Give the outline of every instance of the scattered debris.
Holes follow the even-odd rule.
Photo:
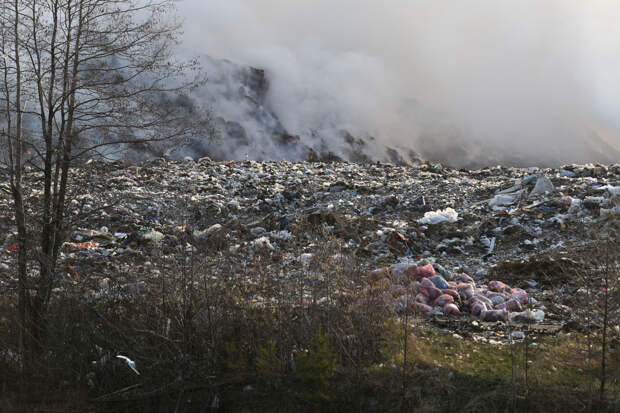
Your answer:
[[[581,228],[610,224],[620,213],[620,165],[567,165],[558,169],[492,167],[469,171],[428,164],[412,167],[378,163],[371,164],[304,162],[215,162],[207,158],[191,162],[174,162],[161,158],[135,165],[93,160],[71,170],[68,216],[74,225],[59,253],[59,265],[69,276],[61,279],[57,291],[63,291],[63,283],[80,282],[88,301],[129,298],[149,291],[149,283],[160,275],[151,262],[179,251],[200,251],[201,259],[217,261],[226,253],[228,259],[245,264],[257,256],[267,256],[287,269],[278,276],[280,280],[304,280],[299,303],[327,302],[315,286],[323,282],[316,263],[329,259],[345,267],[350,264],[335,256],[355,258],[362,274],[382,267],[386,273],[373,276],[392,289],[382,298],[397,311],[416,311],[456,320],[473,316],[482,324],[491,319],[540,323],[541,319],[562,323],[572,320],[573,312],[562,309],[574,307],[574,291],[569,288],[572,277],[583,265],[573,260],[574,252],[589,248],[588,236]],[[10,198],[0,198],[0,285],[16,282],[17,228],[12,218]],[[24,166],[24,189],[33,195],[38,193],[42,177],[36,169]],[[338,238],[341,248],[322,252],[318,239]],[[253,305],[263,305],[259,296],[246,297]],[[500,280],[512,287],[491,284],[490,280]],[[249,282],[253,273],[250,268],[246,272]]]
[[[140,374],[137,369],[136,366],[135,362],[127,357],[122,355],[117,355],[116,357],[125,361],[130,368],[138,375],[140,375]]]

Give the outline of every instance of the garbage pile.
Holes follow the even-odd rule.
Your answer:
[[[320,301],[316,286],[324,282],[317,261],[337,256],[355,259],[362,275],[378,268],[390,267],[390,277],[375,275],[377,284],[399,290],[389,293],[390,300],[397,301],[402,297],[419,312],[470,313],[487,320],[515,317],[525,307],[532,307],[532,296],[540,299],[534,310],[544,311],[545,319],[564,321],[572,316],[570,311],[554,310],[560,305],[571,306],[572,284],[555,271],[537,269],[536,262],[558,261],[557,257],[588,246],[590,239],[583,229],[613,222],[620,214],[620,165],[568,165],[558,169],[492,167],[475,170],[460,170],[429,164],[411,167],[384,163],[312,162],[215,162],[207,158],[177,162],[159,158],[142,163],[92,161],[72,169],[67,218],[73,223],[58,256],[62,282],[77,280],[90,289],[89,299],[136,295],[146,290],[152,280],[162,276],[154,262],[170,260],[176,253],[200,250],[202,260],[220,262],[223,256],[242,269],[258,255],[273,258],[267,269],[277,275],[277,280],[301,280],[302,301]],[[15,281],[16,227],[12,217],[10,196],[0,197],[0,289]],[[42,196],[42,175],[37,169],[24,167],[24,186],[30,214],[36,215]],[[408,266],[407,283],[391,282],[401,276],[394,263],[417,263],[417,272]],[[319,239],[339,239],[339,250],[323,251]],[[521,262],[522,273],[513,273],[505,262]],[[0,169],[0,187],[8,190],[8,175]],[[540,317],[540,313],[528,310],[522,317]],[[251,281],[252,272],[246,271],[239,274]],[[246,297],[260,304],[261,297]]]
[[[513,288],[500,281],[493,280],[485,284],[477,285],[473,278],[465,273],[447,279],[436,271],[432,264],[422,265],[403,263],[377,269],[369,273],[367,280],[369,285],[365,291],[366,295],[376,295],[378,289],[388,293],[382,295],[384,305],[399,313],[458,315],[467,312],[485,322],[512,321],[530,323],[541,322],[544,318],[544,311],[539,309],[533,311],[524,307],[538,305],[537,301],[521,288]]]

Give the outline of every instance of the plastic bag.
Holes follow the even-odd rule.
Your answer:
[[[418,277],[424,277],[429,278],[433,277],[436,273],[434,268],[432,264],[428,264],[424,266],[420,268],[419,267]]]
[[[442,293],[442,294],[446,294],[451,295],[454,299],[455,300],[460,300],[460,296],[456,290],[450,289],[441,289]]]
[[[508,301],[507,301],[495,306],[494,308],[499,310],[500,309],[504,309],[510,312],[520,312],[522,311],[522,307],[519,301],[518,300],[513,298]]]
[[[527,292],[519,288],[514,288],[510,290],[510,292],[511,296],[517,299],[520,303],[520,304],[524,305],[528,303],[529,297]]]
[[[407,280],[411,281],[415,281],[418,277],[419,270],[416,264],[403,263],[399,264],[395,264],[390,267],[390,272],[394,280],[399,280],[397,281],[403,283]]]
[[[545,314],[542,310],[525,310],[527,311],[512,313],[511,316],[511,321],[515,322],[524,323],[533,323],[540,322],[544,320]]]
[[[416,302],[414,308],[416,312],[424,314],[429,313],[432,311],[432,307],[431,307],[428,305],[422,303]]]
[[[476,293],[470,300],[470,304],[474,302],[476,300],[481,302],[485,304],[488,308],[492,308],[493,306],[493,304],[491,300],[485,296],[478,293]]]
[[[495,280],[489,282],[488,287],[489,290],[495,292],[502,292],[510,289],[511,288],[504,283],[500,281],[495,281]]]
[[[442,294],[434,300],[433,305],[436,306],[444,307],[446,304],[450,304],[454,303],[454,298],[450,295],[446,294]]]
[[[485,311],[482,311],[480,315],[482,321],[489,322],[491,322],[506,321],[507,319],[508,312],[505,310],[489,310]]]
[[[504,297],[500,295],[495,295],[489,298],[491,300],[493,308],[497,308],[497,306],[503,304],[505,301]]]
[[[460,273],[462,274],[457,275],[454,280],[455,282],[464,283],[475,284],[475,283],[472,277],[465,273]]]
[[[435,275],[430,278],[430,279],[438,289],[447,289],[450,287],[449,286],[446,280],[440,275]]]
[[[443,313],[446,315],[461,315],[461,313],[459,309],[456,305],[452,303],[447,303],[443,308]]]
[[[534,189],[530,193],[528,197],[529,199],[533,198],[537,196],[543,195],[546,193],[550,193],[555,191],[555,188],[551,181],[542,173],[537,180]]]
[[[428,288],[435,287],[435,285],[430,279],[426,278],[421,278],[419,281],[422,288]]]
[[[474,297],[470,303],[470,310],[471,314],[475,316],[479,316],[483,311],[487,311],[489,309],[485,303],[475,298]]]
[[[459,294],[463,300],[469,300],[474,294],[474,288],[472,284],[461,284],[457,286],[457,290]]]
[[[441,295],[441,290],[433,286],[434,287],[422,287],[422,294],[426,295],[430,300],[434,300],[435,299]]]

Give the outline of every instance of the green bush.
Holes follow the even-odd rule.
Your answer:
[[[325,404],[331,400],[330,388],[331,386],[330,380],[334,375],[336,368],[335,356],[329,346],[329,336],[321,329],[313,339],[313,345],[312,349],[302,353],[298,358],[296,374],[300,386],[303,390],[296,393],[298,398],[317,407]]]

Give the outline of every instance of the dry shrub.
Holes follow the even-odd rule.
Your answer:
[[[525,399],[521,380],[513,404],[510,373],[509,354],[502,354],[501,367],[495,353],[478,359],[479,368],[455,371],[454,379],[448,380],[444,369],[435,375],[434,360],[442,350],[439,337],[422,342],[424,320],[396,318],[371,299],[360,300],[365,287],[365,271],[342,237],[323,226],[291,230],[299,237],[308,233],[316,247],[314,259],[307,264],[285,262],[279,251],[257,251],[250,260],[222,248],[215,257],[207,245],[191,244],[191,232],[178,239],[179,248],[165,251],[134,277],[135,289],[116,286],[97,298],[91,292],[97,286],[87,280],[66,282],[53,296],[47,320],[49,333],[37,374],[26,378],[37,386],[25,386],[19,360],[6,355],[18,353],[15,318],[0,318],[1,409],[31,411],[38,407],[121,412],[158,411],[199,412],[220,406],[228,411],[347,410],[380,411],[408,410],[433,411],[469,411],[524,408],[537,412],[580,404],[565,396],[566,389],[585,384],[583,376],[555,378],[541,374],[556,365],[562,374],[569,362],[583,356],[558,341],[552,361],[532,352],[529,391]],[[605,351],[606,372],[596,373],[594,383],[599,387],[605,377],[604,399],[593,397],[592,410],[605,408],[617,390],[617,313],[617,284],[608,285],[608,316],[604,351],[602,334],[594,340],[593,367]],[[3,314],[13,314],[11,290],[6,291],[1,302]],[[136,361],[139,377],[117,358],[120,353]],[[109,274],[110,280],[128,279],[127,274]],[[573,398],[585,397],[586,389],[583,385]],[[521,364],[524,356],[517,347],[515,356]],[[594,265],[604,270],[615,267]],[[606,279],[597,275],[598,284]]]

